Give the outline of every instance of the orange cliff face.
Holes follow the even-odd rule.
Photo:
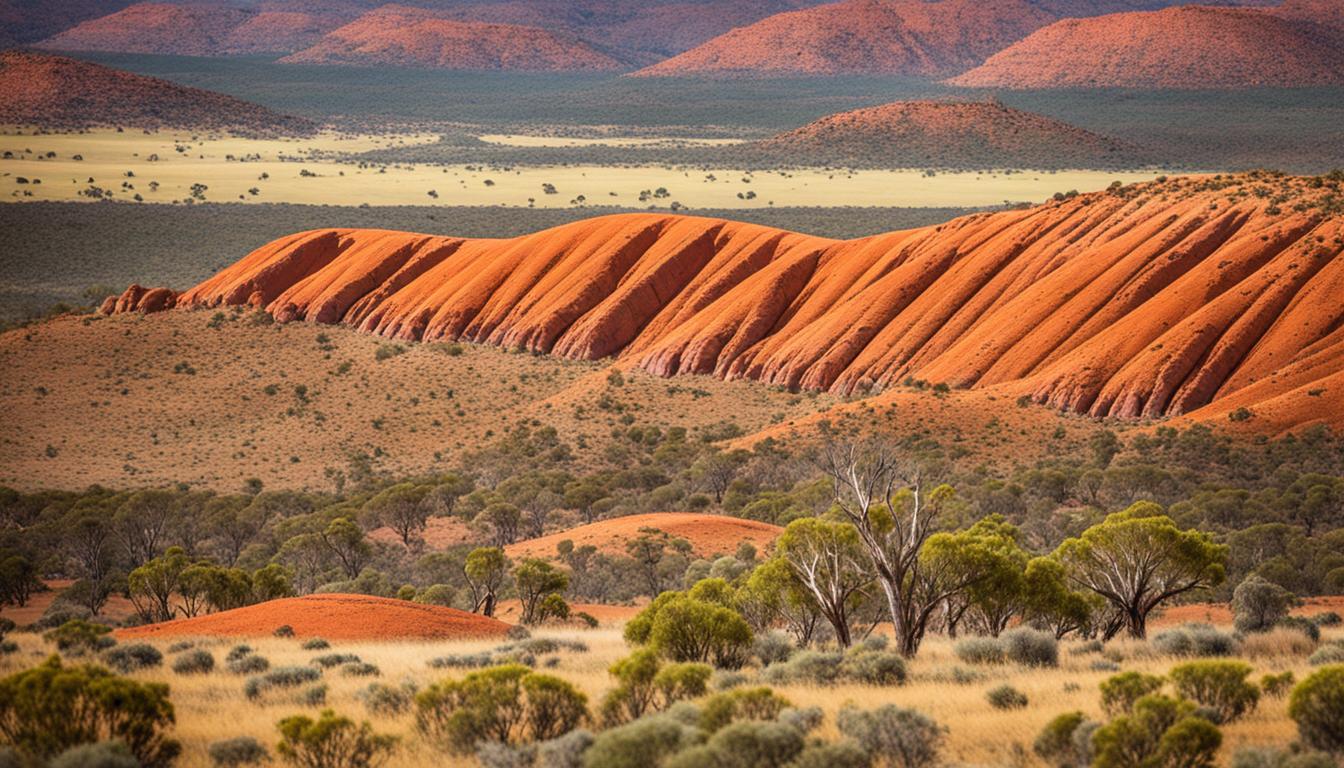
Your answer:
[[[269,244],[180,296],[154,299],[165,306],[210,307],[247,304],[268,309],[278,320],[341,323],[393,339],[457,339],[591,360],[609,357],[660,375],[701,374],[848,393],[893,388],[908,378],[986,390],[1099,417],[1225,416],[1272,402],[1281,428],[1318,422],[1344,427],[1344,207],[1340,180],[1252,176],[1173,179],[1070,198],[1033,208],[974,215],[931,227],[841,242],[725,220],[649,213],[598,217],[511,240],[475,240],[375,230],[322,230],[297,234]]]

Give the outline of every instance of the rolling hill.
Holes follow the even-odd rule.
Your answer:
[[[610,357],[658,375],[701,374],[845,394],[895,389],[912,380],[976,389],[1096,417],[1144,418],[1213,413],[1248,423],[1263,406],[1281,427],[1322,422],[1344,427],[1344,305],[1334,299],[1344,291],[1344,203],[1339,176],[1308,179],[1260,174],[1164,180],[1084,195],[1064,194],[1039,207],[968,216],[946,224],[841,242],[722,220],[649,213],[601,217],[510,240],[474,240],[383,231],[331,229],[300,233],[265,246],[181,295],[161,296],[154,307],[264,306],[279,322],[341,323],[385,338],[412,340],[458,339],[588,361]],[[107,311],[140,309],[133,296],[104,306]]]
[[[1298,19],[1309,12],[1304,8],[1292,19],[1268,10],[1185,6],[1158,11],[1114,14],[1093,18],[1060,20],[990,57],[985,63],[947,82],[963,87],[1027,89],[1113,87],[1118,88],[1188,88],[1192,89],[1337,85],[1344,83],[1344,37],[1317,23]]]
[[[463,70],[571,71],[607,71],[627,68],[625,63],[593,48],[568,35],[535,27],[451,20],[431,11],[405,6],[389,5],[367,14],[330,32],[312,46],[282,59],[286,63],[302,64],[375,65]]]
[[[742,149],[782,158],[805,158],[811,164],[845,167],[1095,168],[1135,162],[1136,152],[1122,143],[1053,119],[988,102],[906,101],[834,114]]]
[[[726,33],[684,53],[638,71],[637,76],[784,76],[793,75],[820,76],[848,74],[930,76],[961,72],[1057,18],[1027,0],[848,0],[838,3],[773,15],[759,22]]]
[[[284,115],[232,97],[56,55],[22,51],[0,51],[0,123],[65,128],[105,125],[147,128],[179,128],[232,131],[255,134],[305,134],[315,129],[309,121]]]

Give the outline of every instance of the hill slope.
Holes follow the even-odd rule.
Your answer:
[[[838,3],[775,15],[751,25],[733,30],[684,53],[635,73],[640,76],[727,75],[831,75],[854,74],[928,76],[960,72],[981,62],[984,58],[1056,19],[1026,0],[848,0]]]
[[[1320,25],[1289,19],[1265,10],[1187,6],[1151,12],[1122,13],[1087,19],[1065,19],[1040,30],[989,58],[984,64],[950,80],[950,84],[969,87],[1030,88],[1111,87],[1140,88],[1237,88],[1259,86],[1287,87],[1344,84],[1344,39]]]
[[[512,558],[529,557],[554,558],[560,541],[569,540],[577,547],[592,545],[600,552],[611,555],[624,555],[626,543],[639,537],[645,529],[653,529],[690,542],[694,553],[701,558],[732,553],[741,542],[750,542],[762,552],[782,533],[781,527],[762,522],[723,515],[667,512],[623,516],[578,526],[536,538],[520,541],[505,547],[506,554]]]
[[[785,157],[806,158],[809,163],[850,167],[944,167],[1097,168],[1135,159],[1132,151],[1119,142],[1049,118],[987,102],[963,103],[909,100],[836,114],[752,145],[748,149]]]
[[[111,125],[150,128],[174,127],[259,133],[295,134],[311,132],[314,126],[306,120],[285,116],[260,106],[217,93],[192,88],[99,65],[44,53],[9,51],[0,53],[0,123],[66,128],[93,125]]]
[[[622,62],[569,36],[534,27],[459,21],[443,18],[434,12],[403,6],[386,6],[332,31],[312,46],[282,59],[286,63],[360,65],[382,65],[467,70],[566,71],[601,71],[627,68]]]
[[[459,339],[588,360],[611,356],[659,375],[704,374],[844,393],[894,387],[908,378],[978,388],[1095,416],[1131,418],[1184,414],[1228,402],[1253,410],[1258,403],[1290,399],[1298,422],[1344,422],[1344,241],[1341,180],[1252,176],[1179,179],[1067,198],[1035,208],[969,216],[942,225],[840,242],[721,220],[652,214],[601,217],[510,240],[474,240],[369,230],[321,230],[293,235],[268,245],[179,296],[146,293],[153,307],[265,306],[279,320],[342,323],[393,339]],[[104,310],[137,310],[143,294],[130,293]]]

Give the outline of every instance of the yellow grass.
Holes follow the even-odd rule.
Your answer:
[[[866,708],[892,703],[921,710],[948,728],[943,757],[948,764],[1042,766],[1030,747],[1043,726],[1057,714],[1076,709],[1101,720],[1097,684],[1114,673],[1089,669],[1100,655],[1077,653],[1078,643],[1064,643],[1058,669],[1033,669],[1012,665],[971,667],[955,659],[952,640],[936,636],[927,641],[918,659],[910,665],[911,680],[901,687],[843,686],[782,686],[775,689],[799,706],[819,705],[827,715],[822,735],[835,737],[834,716],[847,702]],[[423,741],[416,732],[411,714],[392,717],[370,715],[355,694],[374,679],[393,685],[409,680],[420,687],[463,671],[429,669],[425,662],[437,656],[485,650],[499,644],[491,641],[334,643],[329,651],[302,651],[298,639],[264,638],[247,642],[273,666],[304,665],[325,652],[353,653],[381,668],[380,678],[345,678],[336,668],[324,672],[328,707],[357,719],[369,719],[378,731],[402,736],[401,746],[391,765],[411,768],[474,765],[473,760],[446,755]],[[267,694],[262,703],[249,702],[241,692],[245,678],[223,671],[223,657],[236,640],[205,639],[197,646],[211,650],[219,663],[214,673],[200,676],[178,676],[166,665],[134,676],[169,683],[178,718],[176,735],[185,745],[183,768],[209,765],[205,750],[212,741],[247,734],[269,745],[275,740],[274,723],[290,714],[310,710],[283,693]],[[575,683],[595,704],[611,684],[605,669],[628,652],[617,627],[592,630],[544,630],[535,635],[583,640],[589,647],[589,653],[560,652],[558,667],[545,670]],[[1295,736],[1295,727],[1286,714],[1286,700],[1264,697],[1253,713],[1223,728],[1224,744],[1219,761],[1224,764],[1243,746],[1288,744]],[[1120,659],[1121,667],[1162,675],[1181,660],[1153,655],[1144,644],[1121,641],[1108,645],[1106,655]],[[0,672],[7,673],[40,661],[51,649],[34,635],[17,634],[21,652],[0,660]],[[999,711],[987,704],[985,692],[1007,682],[1027,695],[1031,704],[1025,710]],[[1293,671],[1300,680],[1312,671],[1302,655],[1255,660],[1254,679],[1267,672]],[[954,667],[979,673],[976,681],[959,685],[949,677]]]
[[[529,206],[570,208],[581,194],[588,205],[646,207],[639,199],[641,191],[667,188],[670,196],[653,201],[664,207],[675,201],[692,208],[756,208],[774,206],[988,206],[1010,201],[1040,201],[1059,191],[1100,189],[1117,180],[1128,183],[1154,178],[1159,172],[1060,171],[983,174],[978,172],[942,173],[929,177],[921,170],[869,170],[850,173],[815,170],[746,174],[740,170],[589,166],[486,168],[471,170],[466,166],[411,166],[361,167],[321,159],[326,152],[363,150],[398,143],[423,143],[433,138],[422,135],[382,137],[321,134],[311,139],[255,139],[103,131],[84,134],[0,135],[0,153],[13,152],[14,158],[0,160],[0,200],[87,200],[88,179],[121,201],[140,194],[146,202],[168,203],[189,198],[193,184],[206,184],[205,199],[212,202],[401,205],[416,204]],[[42,180],[40,184],[18,184],[19,177]],[[558,192],[544,195],[542,184],[553,184]],[[737,197],[749,190],[757,194],[752,200]],[[507,137],[512,142],[526,142],[529,137]],[[260,156],[244,162],[228,157]]]

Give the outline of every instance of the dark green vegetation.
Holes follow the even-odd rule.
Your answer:
[[[415,206],[387,207],[205,204],[189,206],[65,203],[0,204],[0,229],[6,234],[0,247],[0,321],[11,322],[46,314],[54,304],[88,305],[135,282],[149,286],[190,287],[275,238],[300,231],[325,227],[370,227],[469,237],[506,237],[524,234],[594,216],[629,211],[612,208],[539,209],[488,207]],[[940,223],[973,210],[951,208],[783,208],[694,211],[695,215],[724,217],[828,237],[847,238]]]
[[[225,93],[301,116],[340,120],[367,127],[400,120],[431,124],[462,123],[489,127],[615,125],[673,135],[745,135],[760,137],[797,127],[827,114],[906,99],[931,98],[985,99],[992,95],[1011,107],[1037,113],[1144,148],[1173,168],[1225,171],[1269,167],[1297,173],[1321,172],[1344,164],[1344,99],[1339,89],[1324,88],[1146,92],[1125,90],[996,92],[957,89],[921,81],[874,78],[771,79],[735,81],[624,77],[617,75],[557,75],[451,72],[282,65],[260,58],[218,59],[120,54],[78,54],[90,60]],[[621,163],[639,155],[621,152]],[[574,153],[555,154],[566,162]]]

